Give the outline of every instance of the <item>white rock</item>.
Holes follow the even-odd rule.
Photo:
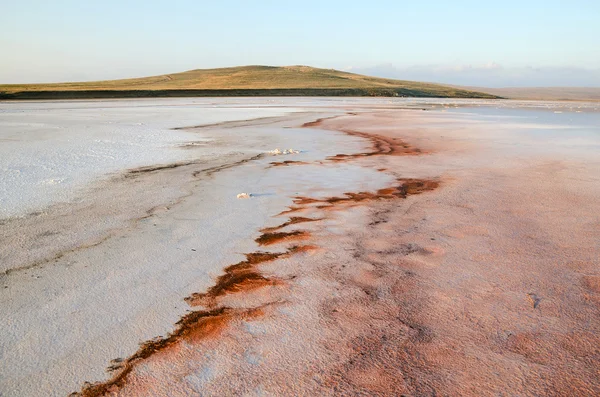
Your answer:
[[[252,197],[252,195],[247,193],[239,193],[241,194],[237,194],[237,198],[240,199],[248,199]]]

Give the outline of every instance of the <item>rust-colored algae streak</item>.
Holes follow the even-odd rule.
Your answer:
[[[427,191],[431,191],[439,187],[439,182],[434,180],[414,179],[401,179],[402,184],[400,187],[400,191],[404,198],[409,195],[415,195],[423,193]]]
[[[341,129],[340,131],[353,136],[357,136],[368,139],[372,142],[373,147],[373,151],[369,152],[352,154],[338,154],[334,156],[328,157],[328,160],[337,162],[355,158],[383,155],[401,156],[412,155],[419,155],[424,153],[421,149],[413,147],[399,138],[390,138],[379,135],[363,133],[358,131]]]
[[[283,166],[300,165],[304,165],[309,164],[309,163],[302,161],[284,160],[286,161],[276,162],[270,162],[270,165],[273,167]]]
[[[178,343],[182,340],[195,340],[216,335],[224,328],[234,315],[241,316],[252,314],[250,310],[242,311],[226,308],[221,308],[216,310],[206,311],[197,311],[191,312],[182,318],[177,324],[176,330],[164,338],[157,338],[143,343],[135,354],[127,359],[110,367],[110,370],[116,371],[116,374],[108,381],[101,383],[85,383],[80,393],[72,393],[71,396],[93,397],[102,396],[120,389],[126,384],[127,378],[137,363],[160,351],[164,350]]]
[[[330,117],[320,118],[314,121],[304,123],[302,126],[302,128],[309,128],[316,127],[321,125],[323,121],[337,118],[338,116],[332,116]]]
[[[274,285],[279,282],[276,280],[271,280],[262,275],[256,270],[255,266],[261,263],[272,261],[284,255],[288,254],[288,252],[282,253],[255,252],[255,253],[246,254],[246,260],[230,266],[225,269],[225,274],[218,278],[216,284],[205,293],[196,293],[184,299],[191,306],[197,306],[214,307],[216,302],[217,297],[233,292],[246,291],[262,287],[268,285]]]
[[[257,269],[258,265],[296,254],[317,250],[318,246],[310,245],[291,246],[284,252],[275,253],[265,252],[248,253],[245,260],[224,269],[225,273],[217,279],[216,283],[204,293],[194,294],[184,299],[191,306],[203,306],[206,310],[193,311],[186,315],[178,322],[175,330],[166,337],[157,338],[144,343],[134,355],[109,367],[114,373],[112,378],[102,383],[86,383],[80,392],[72,395],[87,397],[102,396],[119,390],[126,385],[128,377],[137,364],[158,352],[171,348],[182,341],[194,342],[217,335],[234,319],[245,319],[262,315],[262,308],[241,309],[219,306],[219,298],[232,293],[247,292],[260,288],[285,283],[280,279],[267,277]],[[280,214],[291,213],[301,210],[312,204],[318,204],[317,208],[327,209],[339,205],[352,205],[373,200],[385,200],[403,198],[435,189],[439,186],[439,182],[433,180],[417,179],[398,179],[398,185],[370,192],[346,193],[342,196],[319,199],[307,197],[295,197],[293,206]],[[416,155],[424,153],[419,149],[414,148],[400,139],[392,138],[350,130],[340,130],[346,134],[369,139],[373,145],[373,151],[355,154],[340,154],[327,158],[331,161],[344,161],[355,158],[379,155]],[[288,232],[277,231],[287,226],[300,223],[317,221],[322,219],[294,216],[281,225],[261,230],[262,235],[255,240],[261,247],[284,242],[310,238],[310,232],[300,230]],[[262,154],[233,163],[194,172],[195,177],[202,173],[208,176],[243,163],[261,158]],[[300,161],[271,162],[271,166],[284,166],[306,164]],[[131,174],[157,171],[163,167],[134,169]],[[306,123],[302,127],[316,127],[326,120],[337,116]],[[171,168],[190,164],[181,163],[164,167]]]
[[[295,206],[290,208],[288,212],[303,209],[297,206],[319,203],[325,204],[316,208],[327,208],[339,204],[349,204],[363,202],[363,201],[400,198],[405,198],[410,195],[414,195],[419,194],[436,189],[439,185],[439,181],[420,179],[398,179],[399,185],[387,188],[380,189],[375,192],[346,193],[341,197],[332,197],[320,199],[299,196],[294,199]]]
[[[289,249],[288,252],[290,254],[306,253],[315,251],[319,249],[319,247],[315,245],[302,245],[298,246],[294,246]]]
[[[291,232],[276,232],[264,233],[259,237],[255,240],[259,245],[264,246],[275,244],[284,241],[303,239],[307,238],[311,235],[305,231],[293,231]]]
[[[398,138],[391,138],[380,135],[366,133],[354,130],[344,129],[333,129],[342,132],[348,135],[361,137],[370,140],[373,146],[373,150],[370,152],[350,154],[336,154],[338,155],[328,157],[327,160],[337,162],[346,161],[350,159],[364,157],[383,155],[403,156],[410,155],[420,155],[426,153],[418,148],[413,147],[404,141]],[[312,122],[304,123],[301,127],[310,128],[321,126],[323,122],[330,118],[322,118]]]
[[[215,308],[217,298],[232,292],[247,291],[269,285],[276,285],[283,282],[277,279],[270,279],[260,274],[255,268],[258,264],[271,261],[291,255],[313,251],[319,248],[313,245],[291,246],[287,251],[279,253],[257,252],[246,254],[246,260],[225,268],[226,274],[220,277],[215,285],[203,294],[195,294],[184,299],[192,306],[203,304],[212,309],[191,312],[183,317],[177,324],[177,328],[165,338],[160,337],[143,343],[135,354],[125,360],[115,362],[108,370],[116,372],[114,376],[106,382],[98,383],[85,383],[80,392],[73,392],[70,396],[93,397],[103,396],[117,391],[126,385],[128,376],[137,364],[158,352],[168,349],[183,340],[193,342],[218,335],[233,319],[245,319],[254,318],[263,314],[262,307],[247,309],[243,310],[226,307]]]
[[[303,209],[302,207],[293,206],[289,206],[288,209],[283,211],[276,215],[279,215],[277,216],[285,215],[291,213],[293,213],[299,211]]]
[[[259,230],[263,233],[268,233],[276,231],[286,227],[290,225],[295,224],[309,222],[313,222],[318,221],[323,219],[321,218],[316,218],[318,219],[313,218],[301,217],[291,217],[288,221],[280,225],[273,227],[266,228]]]
[[[228,273],[226,281],[212,288],[207,294],[199,294],[193,297],[185,298],[190,306],[202,306],[210,308],[217,306],[216,298],[230,293],[243,292],[247,292],[267,286],[273,286],[282,283],[278,280],[265,277],[255,270],[243,270],[238,272]]]
[[[304,245],[302,246],[294,246],[284,252],[276,253],[258,252],[246,254],[246,260],[230,266],[225,269],[225,274],[218,278],[216,284],[205,293],[196,293],[184,299],[191,306],[203,306],[207,308],[213,308],[217,306],[217,298],[231,293],[246,292],[267,286],[279,285],[283,283],[281,280],[267,277],[260,273],[255,267],[260,264],[299,253],[312,251],[318,248],[311,245]]]

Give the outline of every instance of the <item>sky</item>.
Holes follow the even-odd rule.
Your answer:
[[[194,69],[246,65],[304,65],[345,70],[385,77],[477,86],[600,86],[600,0],[489,0],[484,1],[320,0],[289,1],[283,0],[172,0],[168,1],[108,0],[99,1],[63,0],[0,0],[0,83],[18,83],[82,81],[146,76]]]

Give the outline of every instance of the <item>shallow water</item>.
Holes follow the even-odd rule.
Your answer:
[[[450,112],[468,120],[493,123],[497,131],[502,132],[503,138],[510,141],[515,150],[534,153],[538,155],[556,155],[577,154],[594,159],[598,158],[600,151],[600,111],[595,111],[592,104],[575,105],[571,103],[565,103],[562,108],[555,107],[547,108],[539,104],[535,107],[531,102],[520,106],[481,107],[473,108],[466,107],[448,110]]]

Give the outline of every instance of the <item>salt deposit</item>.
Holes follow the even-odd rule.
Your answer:
[[[297,154],[301,152],[299,150],[291,149],[287,149],[283,150],[283,151],[278,148],[275,149],[270,151],[267,153],[274,155],[280,155]]]
[[[225,266],[240,260],[240,253],[254,249],[253,235],[270,216],[284,210],[298,190],[314,189],[323,194],[340,194],[358,185],[368,191],[385,186],[391,178],[358,166],[347,170],[333,165],[329,168],[307,166],[285,172],[268,166],[268,159],[259,157],[272,144],[301,146],[308,149],[302,160],[321,160],[336,153],[330,148],[344,148],[349,152],[359,151],[368,145],[364,140],[333,134],[290,128],[315,119],[319,115],[290,115],[265,129],[215,126],[184,131],[196,140],[200,137],[212,142],[215,147],[202,147],[194,154],[187,150],[175,154],[179,165],[171,168],[145,167],[133,172],[120,172],[121,177],[94,182],[74,193],[67,182],[43,185],[61,187],[72,201],[50,207],[42,206],[47,200],[29,201],[29,195],[43,194],[34,189],[23,191],[24,201],[33,204],[29,208],[42,208],[44,213],[1,221],[0,274],[3,287],[0,291],[0,357],[11,364],[0,366],[0,394],[26,396],[62,396],[79,389],[83,381],[99,381],[106,377],[105,369],[112,359],[131,355],[142,341],[167,333],[188,308],[182,298],[209,287]],[[19,117],[27,120],[28,114],[24,107],[30,107],[32,118],[48,117],[60,128],[62,119],[86,119],[89,130],[103,136],[110,130],[98,130],[94,124],[103,125],[103,121],[89,117],[116,102],[106,100],[92,110],[86,101],[79,110],[67,111],[69,104],[12,104],[25,113]],[[160,113],[171,121],[163,127],[211,124],[200,119],[195,109],[188,109],[177,125],[168,113],[178,108],[153,108],[149,101],[140,111],[149,114]],[[52,146],[87,145],[74,139],[75,130],[64,140],[53,141],[54,136],[42,126],[36,136],[46,134],[45,143],[29,139],[40,150],[63,150]],[[240,189],[257,191],[254,200],[237,200]],[[113,109],[109,112],[124,113],[135,119],[132,109]],[[30,145],[22,143],[14,147],[27,155]],[[93,173],[76,179],[83,182],[103,173]],[[158,135],[177,133],[164,127]],[[276,116],[288,110],[278,109],[269,114]],[[123,120],[111,125],[118,130]],[[116,147],[129,146],[121,141]],[[144,129],[153,123],[147,119]],[[295,184],[283,183],[291,178]]]
[[[155,100],[92,101],[0,103],[0,217],[19,216],[42,209],[52,203],[71,200],[76,192],[92,181],[124,169],[186,160],[208,154],[225,154],[217,145],[209,145],[203,150],[198,141],[206,141],[199,131],[192,133],[186,130],[171,130],[175,127],[279,116],[297,111],[298,109],[227,107],[215,108],[212,104],[196,100],[173,99],[169,100]],[[185,146],[194,150],[180,150],[179,146]]]
[[[546,111],[563,105],[529,103],[529,112],[513,118],[514,103],[497,102],[509,123],[485,114],[490,108],[469,111],[457,107],[445,112],[391,113],[391,118],[376,117],[381,107],[436,107],[441,103],[484,106],[489,102],[464,101],[355,99],[323,100],[286,98],[279,100],[233,99],[215,100],[116,101],[0,104],[2,187],[0,198],[9,215],[42,209],[43,213],[1,221],[0,359],[0,395],[62,396],[79,389],[84,381],[99,382],[110,376],[104,369],[114,359],[130,357],[142,342],[167,334],[190,309],[182,298],[209,289],[227,266],[245,260],[242,254],[257,251],[256,234],[261,228],[281,225],[285,219],[273,217],[295,205],[291,197],[325,198],[342,196],[347,192],[371,192],[394,185],[398,177],[441,176],[443,196],[429,196],[401,205],[376,201],[373,208],[358,207],[321,222],[318,206],[306,209],[330,263],[320,267],[319,254],[295,267],[274,266],[293,287],[285,290],[290,295],[273,309],[271,329],[258,321],[231,328],[229,341],[247,340],[238,353],[227,355],[227,344],[216,350],[190,349],[201,358],[191,363],[186,355],[162,366],[188,374],[175,382],[197,382],[205,389],[235,388],[253,376],[262,391],[265,377],[257,368],[271,368],[284,386],[291,376],[275,364],[291,365],[307,384],[319,387],[312,369],[329,364],[337,377],[341,363],[368,359],[390,345],[372,333],[398,328],[397,337],[415,337],[418,346],[434,346],[431,362],[455,353],[440,337],[464,325],[464,339],[451,340],[454,347],[479,342],[498,332],[491,328],[473,338],[472,316],[465,316],[456,303],[483,294],[488,300],[520,266],[520,253],[530,252],[554,272],[560,251],[571,244],[562,228],[585,228],[593,238],[593,222],[564,221],[561,212],[540,204],[538,211],[557,222],[550,230],[559,243],[556,257],[544,258],[550,241],[535,228],[518,230],[536,223],[533,214],[525,226],[515,222],[529,211],[507,211],[502,196],[513,192],[517,210],[523,199],[518,190],[534,181],[551,183],[564,167],[562,160],[572,150],[582,154],[588,168],[597,163],[597,132],[569,124],[570,111],[558,114]],[[325,161],[331,156],[372,151],[369,140],[339,132],[350,127],[400,138],[431,151],[426,156],[364,157],[348,162]],[[466,278],[463,265],[474,275],[495,257],[476,251],[490,246],[500,251],[504,239],[487,238],[498,230],[477,228],[461,217],[482,221],[516,219],[505,232],[523,243],[523,250],[510,250],[508,263],[496,250],[498,280],[493,285],[484,283],[489,275]],[[360,117],[329,120],[337,132],[295,127],[322,117],[345,115],[349,109],[364,110],[375,104],[379,107]],[[271,167],[264,153],[273,147],[303,147],[304,151],[278,150],[279,154],[296,154],[303,166]],[[510,301],[494,306],[498,310],[516,309],[510,316],[492,318],[491,325],[527,310],[515,298],[533,291],[517,283],[522,290],[506,291]],[[398,287],[435,277],[433,282],[412,288],[389,288],[379,280],[383,268],[400,279]],[[378,299],[414,291],[419,300],[401,295],[399,313],[390,316]],[[365,386],[382,375],[365,366],[349,368]],[[431,321],[431,313],[441,317],[452,313],[447,329],[434,322],[421,328],[409,321]],[[523,328],[532,319],[551,323],[554,315],[569,312],[563,308],[523,319]],[[598,174],[588,171],[580,181],[566,173],[563,178],[590,188]],[[132,374],[146,380],[158,367],[145,363]],[[233,124],[217,125],[224,120],[279,116],[270,120]],[[350,357],[323,354],[322,337],[331,337],[333,350]],[[397,315],[430,303],[431,307],[401,322]],[[448,300],[440,299],[431,286],[456,289]],[[479,357],[491,358],[474,344],[468,351],[479,366]],[[527,128],[535,123],[568,125],[570,129]],[[353,348],[365,342],[370,349],[361,359]],[[541,308],[552,310],[552,294],[543,295]],[[178,148],[190,141],[208,143],[192,150]],[[551,160],[541,164],[530,162],[531,153]],[[416,258],[412,268],[401,270],[409,255]],[[583,112],[576,123],[596,123]],[[446,360],[444,365],[455,366],[459,374],[461,360]],[[165,394],[181,392],[164,381]],[[582,198],[581,212],[595,209]],[[174,131],[169,128],[192,125],[203,127]],[[467,302],[471,314],[482,307]],[[12,166],[21,155],[26,161],[19,167]],[[529,189],[530,201],[536,202],[535,189]],[[526,244],[537,244],[537,250],[528,252]],[[540,272],[532,272],[530,280],[537,282]],[[247,358],[254,365],[250,371],[243,364]],[[446,251],[452,260],[440,265]],[[56,193],[35,186],[57,187]],[[113,149],[94,150],[96,143]],[[305,113],[284,115],[303,107]],[[507,365],[522,359],[513,354]],[[374,307],[385,316],[372,317]],[[352,284],[339,278],[345,271]],[[518,168],[507,173],[517,157]],[[66,203],[47,207],[63,197]],[[390,363],[405,369],[411,363]],[[587,254],[594,254],[591,237]],[[244,193],[253,200],[237,200]],[[401,129],[409,118],[411,129]],[[285,321],[304,325],[286,327]],[[10,151],[3,144],[15,141]],[[504,267],[512,266],[508,277]]]

